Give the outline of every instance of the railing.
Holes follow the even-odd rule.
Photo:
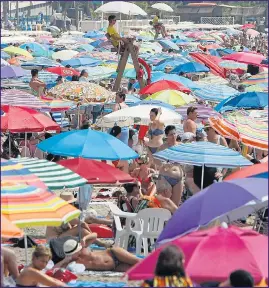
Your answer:
[[[234,17],[201,17],[201,24],[205,24],[220,25],[234,25]]]

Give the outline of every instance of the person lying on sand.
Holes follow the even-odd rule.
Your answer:
[[[140,259],[133,255],[127,251],[119,247],[115,247],[107,249],[104,251],[90,251],[84,243],[80,243],[74,239],[69,239],[64,243],[63,248],[65,255],[65,259],[61,261],[54,266],[56,268],[64,268],[68,266],[68,264],[75,261],[76,263],[83,264],[87,270],[96,271],[108,271],[125,272],[131,267],[138,263]]]

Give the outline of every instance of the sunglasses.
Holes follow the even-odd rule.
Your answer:
[[[144,164],[146,163],[141,162],[143,163],[140,162],[138,162],[136,163],[140,166]]]

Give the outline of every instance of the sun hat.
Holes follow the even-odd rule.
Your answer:
[[[192,140],[190,139],[195,138],[195,134],[190,132],[186,132],[182,135],[181,140],[183,141],[188,140]]]
[[[66,256],[70,256],[80,251],[81,251],[82,247],[80,243],[77,241],[73,239],[70,239],[66,241],[63,246],[63,249]]]
[[[60,198],[69,203],[73,203],[77,201],[77,200],[72,193],[68,192],[64,192],[60,194]]]

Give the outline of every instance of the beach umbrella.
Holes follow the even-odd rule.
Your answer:
[[[189,88],[187,88],[179,82],[166,80],[160,80],[148,85],[140,90],[139,93],[140,95],[153,94],[157,92],[169,89],[173,90],[177,90],[179,91],[188,93],[191,92]]]
[[[5,48],[4,47],[3,51],[10,55],[16,54],[21,55],[27,57],[25,58],[33,59],[33,56],[27,51],[23,49],[17,47],[11,46],[9,46]]]
[[[184,202],[174,214],[165,227],[158,239],[158,243],[163,243],[204,227],[217,220],[220,222],[224,221],[230,223],[248,215],[265,207],[268,205],[268,179],[260,178],[245,178],[243,179],[236,179],[229,181],[215,183],[204,189]],[[196,210],[196,214],[192,212]]]
[[[23,236],[23,232],[14,224],[10,221],[1,213],[1,238],[7,238],[5,239],[15,238],[19,238]]]
[[[52,137],[41,142],[37,146],[40,150],[56,155],[94,159],[107,160],[123,160],[134,159],[138,157],[135,151],[118,139],[114,137],[107,133],[102,132],[93,130],[76,130],[59,134]]]
[[[260,84],[252,85],[245,88],[245,91],[248,92],[267,92],[268,94],[268,84],[262,83]]]
[[[154,272],[160,252],[168,245],[174,245],[183,250],[185,262],[184,266],[186,273],[194,282],[199,283],[214,281],[222,282],[226,280],[228,275],[236,270],[243,269],[249,272],[252,276],[256,285],[263,281],[268,283],[268,236],[262,235],[252,230],[248,230],[234,226],[224,227],[225,222],[221,227],[216,227],[202,231],[198,231],[176,239],[168,244],[163,245],[133,267],[127,272],[128,280],[143,280],[154,278]]]
[[[205,86],[206,86],[210,84],[227,85],[229,84],[229,81],[219,76],[217,76],[213,74],[209,73],[210,74],[205,77],[199,80],[198,83],[201,87],[202,89],[202,85]]]
[[[214,102],[219,102],[223,100],[223,99],[227,99],[229,97],[234,96],[239,93],[236,89],[233,88],[226,85],[220,85],[210,84],[205,86],[199,87],[202,89],[198,89],[193,92],[195,95],[196,96],[202,99]]]
[[[268,71],[264,71],[266,72],[262,72],[252,76],[243,82],[242,81],[242,85],[248,86],[252,85],[261,84],[266,84],[268,87]]]
[[[61,64],[57,62],[52,60],[45,57],[38,57],[30,61],[27,61],[21,64],[21,67],[26,70],[30,70],[35,69],[41,70],[44,68],[55,67],[59,67],[63,66]],[[43,72],[42,70],[41,74]],[[40,73],[39,76],[40,78]]]
[[[88,57],[89,58],[75,58],[65,61],[62,62],[62,63],[64,66],[69,65],[72,67],[89,66],[91,67],[100,65],[103,62],[98,59],[96,59]]]
[[[80,158],[73,158],[75,159],[62,160],[57,163],[69,169],[87,179],[89,184],[105,184],[126,183],[133,182],[134,180],[130,175],[105,163],[93,160],[86,159]]]
[[[59,131],[61,127],[48,117],[43,114],[32,109],[27,107],[19,107],[7,105],[2,105],[0,109],[6,113],[1,116],[1,131],[4,132],[8,131],[12,133],[31,132],[56,131]]]
[[[153,4],[151,7],[158,10],[168,12],[173,12],[174,10],[168,5],[164,3],[155,3],[157,4]]]
[[[176,106],[180,106],[188,104],[191,102],[195,102],[195,98],[192,96],[184,93],[180,91],[174,90],[164,90],[155,93],[147,97],[146,100],[157,100],[162,101],[171,105]]]
[[[10,55],[5,52],[6,51],[1,50],[1,58],[5,59],[9,59],[10,57]]]
[[[257,164],[252,166],[241,169],[227,176],[224,180],[225,181],[233,180],[233,179],[252,178],[263,178],[268,179],[268,163],[260,163],[262,164]]]
[[[268,106],[268,93],[262,92],[244,92],[237,95],[237,96],[230,99],[226,102],[223,104],[223,108],[228,107],[232,107],[238,109],[259,109]]]
[[[57,99],[45,97],[46,96],[41,96],[40,98],[43,103],[47,106],[49,107],[50,111],[57,112],[62,111],[66,111],[77,105],[74,102],[70,101]]]
[[[247,23],[249,24],[245,24],[240,27],[242,30],[248,29],[252,29],[255,28],[255,24]]]
[[[108,78],[112,77],[112,75],[115,71],[115,69],[103,66],[98,66],[92,67],[88,66],[84,66],[78,68],[79,71],[84,70],[86,70],[90,76],[90,79],[93,80],[99,80]]]
[[[131,126],[135,124],[140,125],[149,125],[150,121],[150,112],[152,108],[156,108],[156,105],[140,105],[134,106],[116,111],[104,116],[95,124],[100,127],[106,127],[108,128],[117,125],[121,127]],[[160,117],[160,121],[161,121],[167,125],[176,125],[181,122],[181,116],[177,113],[167,108],[161,107],[162,113]]]
[[[172,49],[178,51],[179,49],[178,45],[173,42],[170,40],[165,40],[161,39],[163,40],[158,40],[158,41],[162,46],[163,47],[166,49]]]
[[[97,13],[107,13],[111,14],[115,13],[119,13],[127,15],[137,15],[146,16],[147,14],[144,10],[137,5],[133,3],[129,2],[117,1],[112,1],[114,2],[109,2],[105,4],[104,4],[94,11]]]
[[[20,67],[14,66],[3,66],[5,67],[1,67],[1,79],[17,78],[26,75],[26,71]]]
[[[7,66],[11,66],[10,65],[8,62],[1,58],[1,67]]]
[[[51,73],[59,75],[64,77],[76,75],[77,76],[81,75],[80,74],[80,73],[74,69],[70,68],[62,67],[50,67],[52,68],[47,68],[46,71]]]
[[[46,47],[38,43],[32,42],[27,42],[29,43],[25,43],[21,45],[20,44],[20,48],[26,50],[26,47],[28,47],[33,51],[32,53],[34,57],[48,56],[49,51],[48,50]]]
[[[170,72],[171,74],[176,73],[181,73],[179,72],[188,73],[194,73],[209,72],[209,68],[204,65],[197,62],[190,62],[188,63],[182,64],[176,67]]]
[[[94,31],[96,30],[92,31],[91,30],[89,31],[85,34],[84,33],[84,37],[89,38],[95,38],[104,37],[104,33],[100,31]]]
[[[256,37],[261,34],[257,31],[253,29],[248,29],[246,32],[246,34],[252,37]]]
[[[222,61],[218,64],[222,67],[229,70],[241,69],[242,70],[247,70],[247,64],[237,62],[229,60],[225,60],[223,61]]]
[[[44,159],[30,158],[20,158],[18,159],[12,159],[12,162],[20,164],[24,168],[28,169],[32,173],[38,177],[49,189],[54,190],[73,188],[79,187],[85,185],[87,182],[87,180],[71,170],[58,164],[60,162],[55,163],[55,162],[48,161]]]
[[[152,99],[148,100],[144,100],[134,103],[128,106],[134,106],[145,105],[149,105],[153,106],[153,105],[157,107],[163,107],[171,110],[175,110],[175,107],[174,106],[159,100],[155,100]]]
[[[73,57],[79,53],[79,52],[72,50],[63,50],[56,52],[52,54],[52,59],[55,60],[59,59],[63,61],[72,59]]]
[[[99,85],[92,83],[83,82],[79,82],[73,81],[75,82],[71,82],[63,83],[54,87],[48,91],[48,94],[53,96],[56,97],[63,98],[69,100],[79,102],[77,101],[82,101],[88,103],[102,103],[110,101],[115,98],[114,93],[113,93],[107,90]]]
[[[50,107],[43,102],[38,98],[31,94],[24,91],[19,90],[15,89],[9,89],[1,91],[1,105],[6,105],[15,106],[26,107],[36,109],[45,109],[50,110]]]
[[[80,52],[83,51],[90,52],[94,50],[96,48],[89,44],[83,44],[81,45],[75,49]]]
[[[153,71],[164,71],[167,66],[173,67],[177,66],[181,64],[187,63],[190,62],[186,59],[182,57],[179,57],[172,60],[168,59],[165,59],[165,61],[160,61],[157,65],[153,67]]]
[[[72,220],[77,218],[80,214],[80,210],[79,210],[51,192],[44,189],[33,186],[29,186],[24,184],[18,185],[1,185],[1,212],[12,222],[21,228],[37,226],[59,226],[63,223],[67,223]]]
[[[226,55],[221,58],[224,60],[231,60],[247,64],[255,65],[259,65],[260,64],[262,60],[267,59],[263,55],[255,53],[245,52],[239,52],[227,55]]]

